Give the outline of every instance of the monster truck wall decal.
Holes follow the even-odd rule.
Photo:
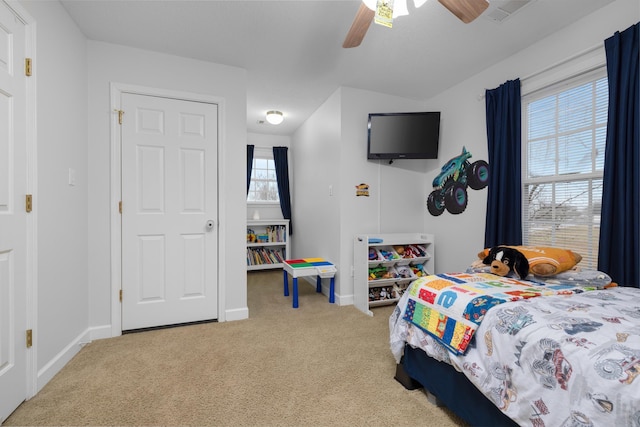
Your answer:
[[[488,163],[483,160],[479,160],[472,163],[468,161],[473,155],[463,146],[461,154],[451,159],[443,166],[439,175],[435,177],[432,184],[434,189],[429,195],[427,201],[427,206],[430,213],[434,216],[438,216],[442,214],[445,209],[452,214],[460,214],[466,209],[468,200],[467,187],[468,186],[475,190],[479,190],[488,186],[489,172]]]

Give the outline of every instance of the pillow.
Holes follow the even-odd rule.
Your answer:
[[[530,270],[534,275],[543,277],[550,276],[572,269],[582,259],[581,255],[567,249],[551,247],[531,246],[508,246],[521,252],[527,258]],[[487,248],[478,254],[479,258],[483,259],[488,255],[491,248]]]

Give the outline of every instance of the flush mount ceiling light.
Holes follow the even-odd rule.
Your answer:
[[[273,110],[266,112],[266,119],[270,124],[277,125],[283,122],[284,118],[282,112],[274,110]]]

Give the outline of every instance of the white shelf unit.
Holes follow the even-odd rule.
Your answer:
[[[257,270],[282,268],[284,260],[290,255],[289,242],[289,220],[247,220],[247,271]],[[250,229],[254,232],[257,237],[256,241],[249,241]]]
[[[422,271],[422,275],[434,274],[434,235],[421,233],[397,233],[387,234],[356,235],[354,242],[354,305],[360,310],[373,317],[372,307],[394,304],[398,301],[402,293],[412,281],[419,277],[414,270]],[[370,274],[376,275],[384,272],[383,277],[373,279]],[[369,259],[370,252],[377,255],[375,259]],[[396,247],[401,248],[402,255],[397,254]],[[380,254],[387,255],[387,259]]]

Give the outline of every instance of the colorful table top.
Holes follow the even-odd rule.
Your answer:
[[[322,258],[303,258],[305,259],[286,260],[283,262],[293,268],[303,268],[323,266],[329,266],[333,265],[331,262],[327,261]]]
[[[333,277],[338,269],[330,262],[322,258],[303,258],[305,259],[285,260],[283,264],[284,269],[293,275],[293,277],[300,277],[304,276],[317,275],[321,277]]]

